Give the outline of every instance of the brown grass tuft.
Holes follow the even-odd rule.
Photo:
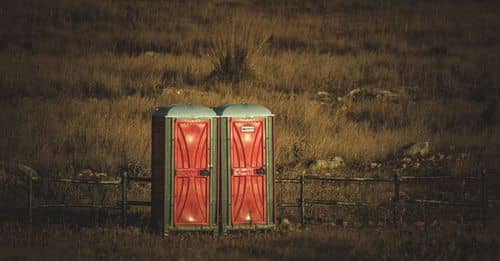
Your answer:
[[[212,40],[212,45],[209,51],[209,56],[213,66],[213,70],[208,77],[208,80],[216,80],[234,83],[247,79],[251,79],[255,76],[254,67],[255,57],[260,54],[271,35],[265,24],[259,21],[260,17],[254,18],[247,17],[241,18],[233,16],[229,21],[218,29],[215,36]]]

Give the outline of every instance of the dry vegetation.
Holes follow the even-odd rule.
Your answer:
[[[11,247],[7,251],[0,253],[0,257],[35,259],[42,257],[58,260],[74,259],[79,260],[157,260],[161,259],[176,260],[344,260],[495,260],[500,254],[497,247],[498,239],[491,234],[482,234],[479,227],[460,227],[454,226],[437,228],[433,231],[368,229],[354,230],[325,227],[312,227],[302,232],[270,233],[235,233],[221,237],[205,234],[181,234],[173,237],[161,238],[133,229],[81,229],[77,230],[66,227],[60,228],[43,228],[29,231],[25,228],[16,226],[1,226],[0,233],[7,235],[0,238],[0,245]]]
[[[22,161],[46,173],[72,173],[84,167],[113,172],[128,163],[149,167],[150,115],[153,107],[173,103],[190,102],[213,106],[224,103],[253,102],[269,106],[278,116],[278,165],[294,166],[312,159],[341,155],[352,165],[385,159],[409,141],[431,141],[434,150],[446,150],[450,144],[464,151],[484,150],[487,155],[497,155],[499,146],[497,101],[498,93],[500,55],[497,51],[500,22],[497,15],[498,7],[491,1],[472,2],[468,1],[342,1],[169,1],[33,1],[28,0],[2,3],[2,23],[0,49],[1,64],[0,71],[1,122],[0,159]],[[344,112],[334,103],[321,104],[315,97],[317,91],[326,91],[340,97],[353,88],[375,87],[409,95],[410,99],[399,104],[376,101],[354,103]],[[486,167],[498,167],[492,157],[479,158]],[[482,118],[489,105],[494,111]]]
[[[196,103],[209,106],[243,102],[265,104],[278,116],[277,163],[281,176],[291,175],[311,160],[342,156],[347,162],[346,172],[355,175],[380,175],[358,172],[372,162],[389,162],[401,147],[411,141],[430,141],[433,151],[463,153],[464,157],[451,161],[439,171],[454,175],[469,174],[479,168],[500,169],[500,113],[498,108],[500,75],[500,5],[494,1],[409,1],[386,0],[260,1],[206,1],[21,0],[1,2],[0,10],[0,161],[19,161],[34,167],[43,175],[74,176],[79,170],[87,168],[115,174],[128,166],[148,170],[150,162],[150,120],[153,107],[176,103]],[[161,240],[148,234],[124,230],[81,230],[42,228],[33,232],[24,227],[5,225],[0,228],[0,260],[5,247],[14,251],[29,248],[40,257],[91,259],[194,259],[323,259],[448,260],[452,259],[493,260],[499,257],[496,233],[486,233],[480,228],[439,226],[429,231],[407,231],[387,229],[350,230],[321,228],[299,233],[239,234],[218,238],[208,235],[182,235]],[[394,102],[374,99],[337,101],[355,88],[374,88],[391,91],[406,98]],[[345,186],[322,195],[344,199],[360,196],[369,201],[388,196],[388,190],[381,187],[369,187],[370,193],[360,193],[358,188]],[[371,221],[376,219],[371,212],[353,214]],[[317,92],[328,92],[331,100],[323,101]],[[316,187],[308,193],[319,193]],[[321,219],[320,212],[311,214]]]

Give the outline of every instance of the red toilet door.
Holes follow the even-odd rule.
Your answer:
[[[175,124],[175,173],[174,196],[174,225],[209,225],[210,169],[210,124],[209,120],[177,120]]]
[[[254,119],[250,120],[234,119],[231,122],[231,174],[232,223],[236,225],[241,224],[261,224],[266,223],[266,190],[265,147],[265,138],[264,136],[265,124],[263,119]]]

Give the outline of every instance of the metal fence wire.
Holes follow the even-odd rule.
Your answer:
[[[484,170],[479,177],[471,176],[428,176],[430,177],[402,176],[396,174],[391,178],[347,177],[337,177],[308,175],[304,172],[297,178],[286,178],[276,179],[275,182],[284,186],[288,184],[292,185],[299,186],[299,191],[297,199],[292,202],[285,202],[281,201],[277,203],[277,208],[297,208],[300,213],[300,225],[306,226],[306,208],[313,206],[331,206],[364,207],[369,206],[370,202],[354,201],[328,200],[315,198],[306,198],[305,188],[311,181],[321,181],[333,185],[341,183],[346,184],[366,184],[381,183],[392,184],[392,196],[390,200],[393,208],[393,221],[396,225],[401,222],[398,217],[398,210],[399,206],[404,204],[423,205],[432,205],[456,207],[462,207],[479,208],[480,212],[480,218],[483,223],[487,217],[487,212],[488,208],[495,208],[500,206],[500,200],[489,200],[487,185],[490,179],[499,178],[500,175],[488,175]],[[119,179],[111,180],[90,180],[59,178],[28,178],[28,219],[31,224],[33,221],[33,209],[42,208],[51,208],[55,207],[64,208],[84,208],[115,209],[121,211],[121,226],[127,226],[127,211],[132,206],[136,206],[151,207],[151,201],[137,201],[128,199],[128,185],[132,182],[140,182],[151,183],[151,177],[129,176],[125,171]],[[42,203],[34,204],[34,200],[33,185],[43,183],[59,183],[96,186],[115,186],[119,188],[120,199],[114,204],[76,204],[67,202],[53,203]],[[480,194],[479,200],[465,201],[457,201],[426,199],[408,198],[402,199],[400,190],[402,184],[425,184],[431,182],[455,182],[460,181],[463,189],[467,182],[479,182]]]
[[[276,182],[283,184],[294,184],[299,186],[299,194],[297,200],[293,202],[278,202],[278,208],[298,208],[300,212],[300,222],[302,226],[306,226],[306,208],[313,206],[334,206],[357,207],[365,207],[370,206],[370,202],[329,200],[310,198],[305,197],[305,187],[312,181],[320,181],[327,182],[333,185],[341,183],[357,184],[384,183],[388,183],[392,184],[393,192],[391,199],[393,210],[393,223],[397,225],[401,222],[399,218],[398,210],[400,206],[405,204],[426,206],[427,205],[457,207],[480,208],[480,219],[484,225],[487,218],[487,212],[488,208],[496,208],[500,207],[500,200],[490,200],[487,185],[490,179],[498,179],[500,175],[496,174],[487,175],[486,171],[483,171],[479,177],[473,176],[407,176],[402,176],[395,174],[392,179],[385,178],[353,177],[338,177],[307,175],[304,171],[299,178],[276,179]],[[459,180],[463,190],[467,182],[480,182],[479,200],[460,201],[440,200],[435,199],[401,198],[401,188],[402,184],[425,184],[438,182],[443,183],[455,182]]]

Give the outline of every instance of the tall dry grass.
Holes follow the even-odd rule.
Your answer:
[[[88,168],[114,172],[129,163],[149,166],[150,150],[150,115],[155,106],[176,103],[197,103],[209,106],[237,102],[260,103],[269,107],[277,116],[277,161],[279,165],[302,164],[313,159],[341,156],[353,163],[381,160],[395,152],[408,141],[419,140],[429,140],[436,151],[446,151],[449,145],[453,145],[461,150],[500,142],[496,134],[498,127],[483,126],[479,117],[481,110],[474,104],[454,102],[445,105],[434,102],[419,103],[406,110],[400,104],[368,103],[357,104],[341,115],[330,106],[321,104],[307,95],[294,96],[277,92],[271,92],[263,87],[243,88],[237,93],[232,92],[231,86],[219,83],[217,91],[210,92],[191,90],[191,88],[167,90],[155,98],[143,98],[135,96],[124,99],[100,100],[96,99],[74,100],[62,99],[51,101],[30,98],[17,101],[15,105],[9,104],[0,106],[4,113],[0,116],[0,121],[11,123],[1,127],[0,154],[2,159],[17,159],[35,165],[37,169],[55,172]],[[497,167],[490,157],[482,159],[487,166]],[[494,145],[490,150],[495,151]]]
[[[221,237],[199,233],[193,234],[185,233],[162,238],[135,229],[103,228],[99,229],[83,228],[78,231],[67,227],[46,226],[38,230],[31,230],[21,226],[11,225],[2,225],[1,230],[0,246],[7,250],[1,253],[8,258],[33,259],[49,257],[53,259],[111,259],[115,260],[130,259],[186,259],[193,260],[224,259],[267,260],[271,259],[290,260],[329,260],[333,259],[348,260],[400,260],[404,259],[415,260],[429,259],[438,260],[496,260],[500,255],[497,241],[494,233],[484,233],[485,229],[475,226],[443,225],[427,231],[412,229],[399,230],[379,228],[369,228],[357,230],[329,227],[310,227],[309,231],[289,232],[285,231],[262,233],[255,232],[235,233]],[[490,231],[498,231],[498,227],[492,227]]]
[[[468,161],[498,168],[494,155],[498,153],[498,112],[493,112],[488,122],[481,117],[492,100],[498,99],[500,56],[496,39],[500,25],[495,1],[459,2],[452,5],[445,2],[354,1],[262,1],[258,2],[176,1],[123,2],[109,1],[28,1],[3,3],[0,33],[0,107],[4,113],[0,114],[0,160],[20,160],[48,172],[74,173],[83,167],[112,172],[129,163],[149,166],[150,115],[154,106],[186,102],[215,106],[224,103],[247,102],[264,104],[276,112],[278,127],[277,161],[280,167],[302,165],[312,159],[343,156],[350,165],[364,164],[387,158],[409,141],[431,141],[434,151],[445,151],[452,145],[467,153],[484,147],[486,157],[472,155]],[[316,97],[317,91],[328,91],[335,99],[358,87],[374,87],[406,93],[411,97],[410,102],[396,104],[373,101],[352,103],[345,112],[338,103],[322,104]],[[211,75],[218,74],[214,81],[205,81]],[[459,172],[461,164],[449,171]],[[243,72],[254,77],[238,77]]]

